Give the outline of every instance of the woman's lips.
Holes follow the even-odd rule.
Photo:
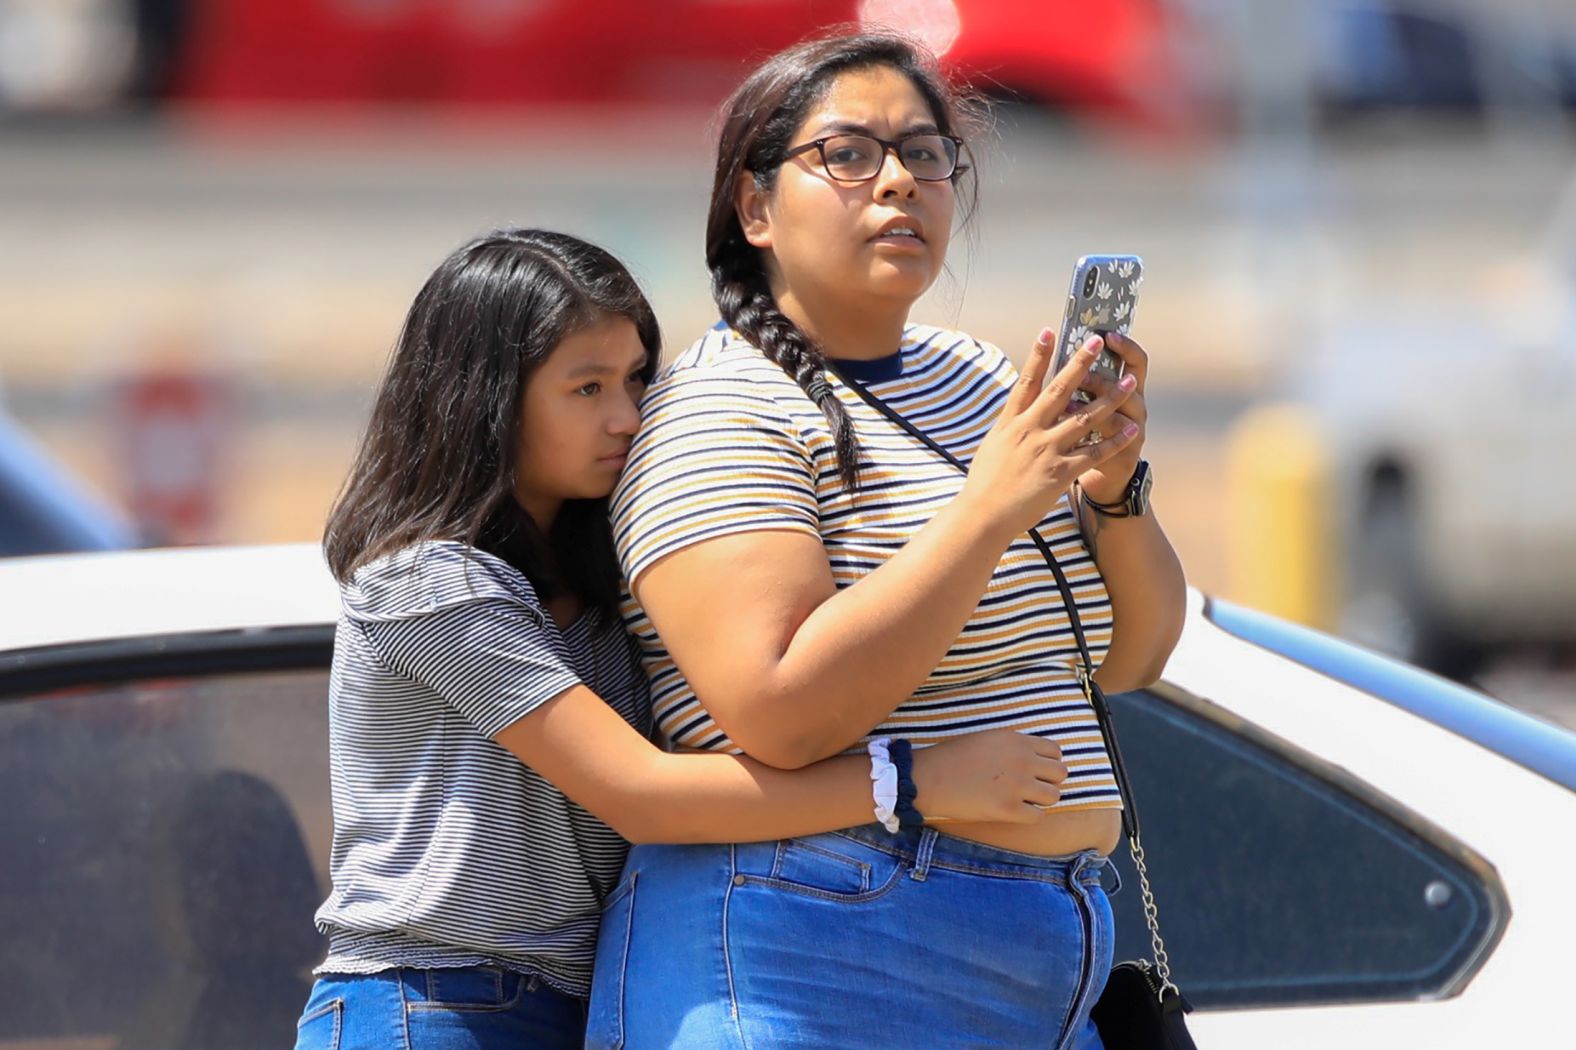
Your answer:
[[[925,250],[926,245],[923,239],[918,237],[898,234],[882,234],[870,240],[872,244],[899,251],[917,253]]]
[[[879,226],[875,235],[870,239],[871,243],[899,251],[914,252],[922,251],[925,245],[923,224],[916,218],[908,215],[899,214],[889,218]]]

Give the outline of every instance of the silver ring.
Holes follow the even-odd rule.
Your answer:
[[[1086,444],[1094,444],[1102,441],[1102,435],[1100,431],[1092,428],[1089,432],[1086,439]]]

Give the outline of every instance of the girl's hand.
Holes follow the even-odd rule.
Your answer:
[[[1044,808],[1060,799],[1060,786],[1068,775],[1057,743],[1003,728],[970,734],[914,751],[913,776],[917,790],[915,806],[928,822],[947,821],[992,822],[1026,824],[1041,820]]]
[[[1090,370],[1098,356],[1100,337],[1092,335],[1048,385],[1044,381],[1056,338],[1054,330],[1043,329],[996,422],[974,457],[960,498],[971,501],[982,523],[1010,537],[1037,525],[1079,477],[1119,473],[1123,468],[1107,466],[1125,451],[1141,431],[1128,417],[1113,418],[1135,387],[1115,383],[1088,404],[1067,412],[1073,393],[1090,380]],[[1099,440],[1089,440],[1095,430],[1100,431]],[[1130,469],[1119,480],[1125,485]]]
[[[1144,394],[1147,378],[1148,355],[1139,343],[1128,336],[1110,333],[1105,336],[1105,345],[1122,359],[1125,365],[1123,380],[1131,378],[1132,388],[1103,430],[1130,425],[1136,427],[1136,435],[1116,453],[1080,475],[1078,483],[1091,500],[1102,503],[1118,503],[1124,498],[1126,487],[1137,468],[1146,437],[1147,405]],[[1093,380],[1084,388],[1097,395],[1112,391],[1117,385],[1104,380]],[[1079,406],[1068,404],[1067,409],[1071,410]]]

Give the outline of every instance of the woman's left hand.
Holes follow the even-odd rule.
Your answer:
[[[1131,394],[1116,410],[1106,424],[1111,430],[1118,431],[1129,421],[1138,427],[1138,433],[1120,452],[1079,477],[1079,484],[1090,500],[1102,503],[1118,503],[1124,499],[1127,484],[1137,469],[1146,437],[1147,409],[1145,395],[1148,355],[1136,340],[1113,332],[1105,335],[1105,345],[1124,362],[1123,378],[1131,377],[1135,385]],[[1083,388],[1097,398],[1112,388],[1112,383],[1100,378],[1092,377]]]

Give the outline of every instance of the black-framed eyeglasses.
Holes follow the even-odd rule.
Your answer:
[[[793,148],[784,155],[783,162],[813,150],[818,151],[824,169],[829,177],[839,182],[858,183],[873,179],[880,172],[887,150],[893,152],[907,171],[918,181],[945,181],[969,169],[968,165],[959,163],[963,142],[956,137],[934,133],[915,133],[890,141],[863,134],[841,134],[820,138]]]

